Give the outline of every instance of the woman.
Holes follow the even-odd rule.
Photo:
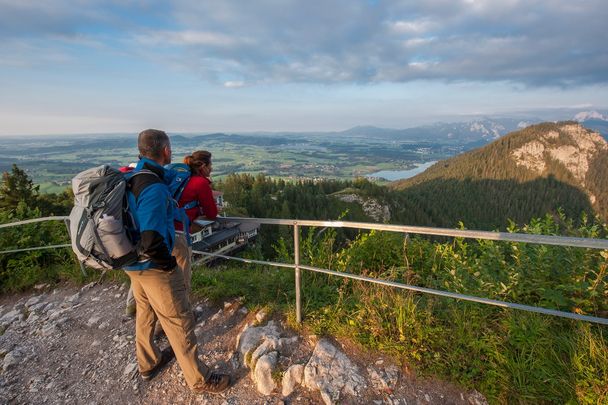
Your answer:
[[[190,168],[191,174],[178,202],[179,207],[183,207],[192,206],[185,210],[192,227],[185,232],[191,232],[194,219],[204,216],[206,219],[213,220],[217,217],[218,210],[212,193],[210,175],[212,170],[211,153],[207,151],[195,151],[190,155],[186,156],[183,161]],[[183,270],[186,291],[190,293],[191,283],[191,265],[192,247],[188,245],[187,239],[181,222],[175,221],[176,237],[173,254],[176,258],[178,265]],[[195,202],[194,207],[192,203]]]
[[[183,161],[190,167],[191,172],[191,176],[181,195],[180,199],[178,203],[180,207],[184,207],[191,202],[196,201],[199,205],[185,210],[191,224],[197,218],[202,216],[209,220],[215,220],[218,214],[218,208],[215,201],[211,187],[211,182],[210,175],[212,171],[211,153],[200,149],[185,157]]]

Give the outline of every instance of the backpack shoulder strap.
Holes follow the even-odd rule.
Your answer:
[[[162,182],[159,176],[153,172],[147,169],[143,169],[138,171],[131,173],[127,176],[127,184],[129,189],[133,194],[136,199],[138,198],[141,193],[144,189],[153,184]]]
[[[194,200],[185,204],[182,208],[186,210],[188,210],[197,207],[199,204],[198,200]]]

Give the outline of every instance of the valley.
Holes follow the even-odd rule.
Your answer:
[[[368,176],[381,183],[405,178],[418,173],[417,167],[425,168],[432,162],[445,159],[486,144],[525,124],[521,119],[495,120],[485,119],[463,123],[441,123],[406,129],[391,129],[361,126],[338,132],[272,132],[235,134],[223,133],[201,134],[171,134],[174,161],[178,161],[189,152],[200,149],[212,151],[214,158],[214,177],[218,179],[232,173],[262,173],[276,178],[293,179],[351,179],[362,176]],[[8,171],[14,163],[26,171],[43,192],[58,192],[65,189],[75,174],[89,167],[104,164],[118,166],[130,164],[137,157],[136,134],[100,134],[85,135],[25,137],[0,137],[0,171]]]

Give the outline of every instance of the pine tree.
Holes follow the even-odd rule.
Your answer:
[[[30,206],[35,206],[38,195],[39,186],[34,186],[33,182],[26,173],[15,164],[14,163],[11,172],[4,172],[2,176],[2,182],[0,185],[0,210],[15,210],[19,202],[23,201]]]

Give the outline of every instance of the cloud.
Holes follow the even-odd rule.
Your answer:
[[[418,20],[402,21],[404,20],[389,23],[390,30],[397,34],[412,34],[417,35],[425,33],[437,27],[437,23],[432,21],[429,19],[420,19]]]
[[[246,43],[248,39],[238,39],[222,33],[188,30],[182,31],[151,31],[134,36],[137,41],[144,45],[164,45],[200,47],[206,47],[229,48],[235,46],[240,42]]]
[[[492,82],[509,82],[531,86],[574,86],[608,82],[608,50],[606,43],[605,22],[608,18],[608,4],[603,0],[572,1],[568,0],[464,0],[460,1],[446,0],[372,2],[345,0],[332,1],[260,0],[255,2],[183,0],[150,3],[91,0],[85,1],[52,0],[44,2],[0,0],[0,38],[42,38],[84,35],[94,43],[98,36],[116,36],[129,51],[162,61],[178,62],[197,76],[224,85],[229,82],[264,83],[354,83],[407,82],[421,80]]]
[[[229,88],[240,88],[245,86],[245,82],[241,81],[228,81],[224,82],[224,87]]]
[[[608,16],[608,6],[601,0],[574,2],[568,0],[544,1],[491,0],[465,1],[432,0],[424,2],[403,1],[368,3],[343,0],[333,2],[263,1],[252,4],[233,1],[205,2],[181,0],[177,2],[173,11],[178,25],[190,30],[203,30],[233,39],[222,45],[197,43],[185,44],[184,52],[191,58],[212,58],[231,61],[232,68],[229,74],[254,82],[374,83],[379,82],[404,82],[425,79],[452,81],[507,81],[533,86],[566,86],[608,82],[608,51],[605,45],[604,22]],[[204,76],[208,74],[204,66],[199,73]],[[235,38],[250,38],[246,42]]]

